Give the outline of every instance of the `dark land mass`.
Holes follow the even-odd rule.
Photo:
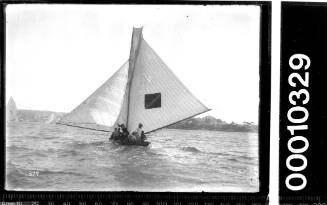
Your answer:
[[[211,130],[215,131],[238,132],[258,132],[258,126],[251,122],[243,122],[242,124],[238,124],[233,122],[232,123],[228,123],[220,119],[217,119],[211,116],[206,116],[202,118],[193,118],[187,119],[167,127],[169,129],[174,129],[197,130]],[[25,122],[35,122],[54,123],[58,122],[66,113],[62,112],[44,111],[34,110],[17,110],[18,121]]]
[[[202,118],[193,118],[187,119],[172,125],[167,128],[176,129],[197,130],[211,130],[216,131],[235,132],[258,132],[258,125],[256,125],[252,122],[244,122],[241,124],[233,123],[235,122],[228,123],[220,119],[217,119],[211,116],[206,116]]]
[[[31,110],[17,110],[17,115],[18,121],[25,122],[37,122],[54,123],[58,122],[66,113],[60,112],[47,111]]]

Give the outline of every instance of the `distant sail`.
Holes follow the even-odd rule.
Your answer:
[[[210,110],[191,94],[191,93],[181,82],[142,37],[142,28],[134,28],[133,30],[130,54],[129,60],[103,85],[97,90],[80,105],[64,117],[59,123],[74,126],[87,128],[91,129],[111,131],[113,126],[123,123],[126,125],[129,131],[133,131],[139,123],[143,124],[143,130],[147,133],[162,128],[180,121]]]
[[[46,124],[54,123],[55,121],[55,115],[56,114],[52,113],[46,122]]]
[[[12,97],[10,97],[10,98],[7,105],[6,110],[6,121],[11,122],[16,122],[18,121],[17,112],[17,108],[15,103]]]

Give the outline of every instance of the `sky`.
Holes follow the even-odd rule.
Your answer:
[[[116,71],[128,60],[131,40],[132,28],[143,26],[143,37],[174,73],[199,100],[212,110],[199,116],[210,115],[228,122],[251,122],[258,123],[259,93],[259,34],[260,10],[259,6],[195,5],[75,5],[20,4],[6,6],[6,102],[12,95],[18,109],[24,109],[45,110],[63,112],[70,112],[106,81]]]

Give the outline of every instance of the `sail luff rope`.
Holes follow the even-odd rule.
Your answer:
[[[130,65],[129,69],[131,69],[131,74],[130,79],[128,82],[128,94],[127,109],[127,113],[126,128],[128,129],[129,120],[130,102],[130,92],[132,84],[133,76],[134,78],[135,63],[138,55],[140,44],[140,43],[142,36],[142,29],[144,28],[139,28],[141,29],[141,33],[137,36],[137,42],[135,51],[131,50],[133,56],[130,56],[130,60],[129,65]],[[131,45],[132,45],[131,49],[133,49],[134,31],[136,36],[136,30],[133,30],[132,39]],[[132,63],[131,61],[132,59]]]

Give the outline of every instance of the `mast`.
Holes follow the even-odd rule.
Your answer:
[[[127,111],[127,117],[126,126],[128,130],[128,124],[130,105],[130,89],[132,85],[132,83],[134,72],[135,63],[139,52],[140,42],[142,38],[142,33],[143,27],[137,28],[135,28],[133,27],[132,37],[130,53],[129,60],[129,69],[128,74],[129,78],[128,79],[128,83],[127,88],[128,86],[127,94],[128,92]]]

